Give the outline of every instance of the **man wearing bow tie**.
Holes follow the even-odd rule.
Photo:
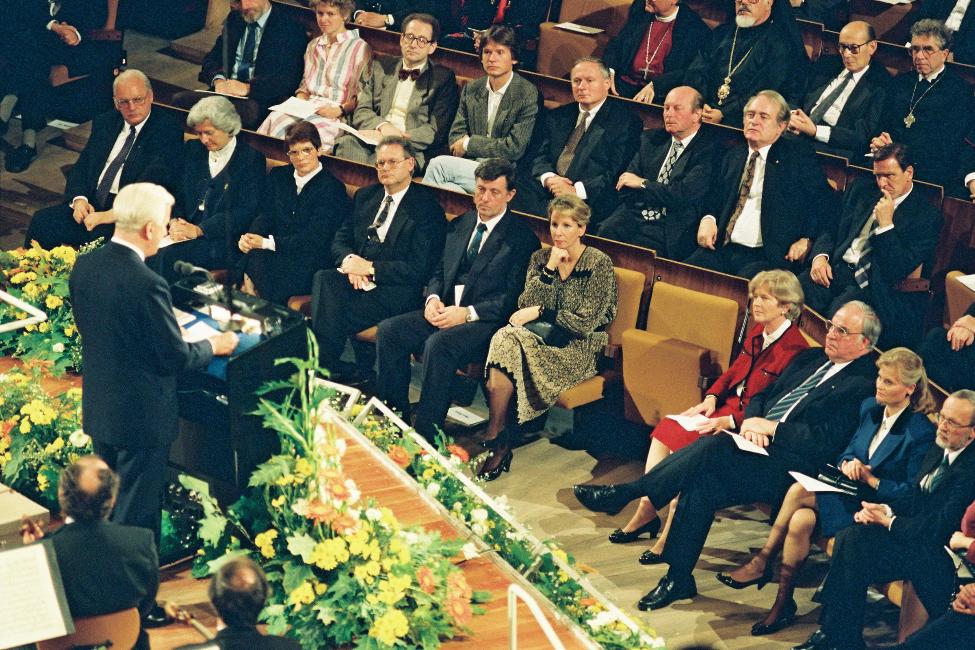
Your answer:
[[[428,14],[411,14],[403,20],[403,32],[400,39],[402,59],[375,58],[369,69],[364,70],[359,86],[357,106],[352,116],[352,126],[376,141],[385,136],[408,138],[414,151],[418,169],[425,167],[425,151],[438,149],[445,141],[458,104],[458,92],[453,71],[429,61],[430,55],[436,50],[441,28],[437,19]],[[349,133],[336,139],[334,153],[337,157],[370,163],[376,162],[375,148]]]

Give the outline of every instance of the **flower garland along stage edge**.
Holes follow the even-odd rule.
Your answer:
[[[442,540],[439,534],[401,526],[391,511],[372,500],[363,499],[354,481],[344,475],[341,460],[347,443],[336,435],[338,425],[324,405],[336,393],[312,378],[313,362],[287,358],[298,369],[291,382],[270,382],[261,389],[258,415],[279,437],[282,451],[258,467],[250,478],[248,492],[225,511],[209,496],[196,494],[205,512],[198,531],[203,544],[194,564],[194,576],[204,577],[232,557],[248,554],[263,566],[272,589],[262,616],[270,633],[289,635],[308,648],[351,647],[376,650],[395,647],[432,648],[459,634],[468,634],[471,617],[484,612],[476,605],[488,598],[487,592],[473,592],[462,571],[450,561],[461,552],[462,542]]]
[[[35,243],[32,247],[0,252],[0,286],[14,296],[46,312],[47,320],[35,325],[29,325],[23,330],[0,333],[0,354],[10,354],[22,360],[49,363],[53,374],[61,376],[67,369],[81,371],[81,343],[70,306],[68,280],[77,257],[99,247],[104,240],[100,239],[77,250],[67,246],[59,246],[47,251]],[[0,322],[7,322],[24,318],[26,314],[10,304],[0,302]]]
[[[626,616],[589,584],[576,568],[574,560],[553,542],[541,542],[512,518],[504,501],[487,496],[470,478],[474,463],[463,449],[441,437],[436,451],[375,398],[363,405],[358,391],[315,379],[316,362],[288,359],[298,370],[292,380],[265,384],[257,413],[281,441],[282,452],[258,467],[251,477],[248,492],[225,511],[209,496],[196,495],[205,511],[198,531],[203,544],[194,564],[194,576],[205,577],[230,558],[246,553],[262,564],[273,590],[262,616],[272,633],[287,633],[307,647],[439,647],[442,641],[462,632],[489,594],[472,592],[453,560],[470,559],[484,552],[495,552],[522,577],[539,598],[550,602],[555,615],[590,644],[612,649],[664,647],[664,642]],[[435,533],[403,528],[389,510],[371,500],[364,503],[354,481],[344,475],[340,461],[347,443],[335,434],[340,428],[369,442],[417,482],[418,490],[440,503],[445,514],[472,534],[470,541],[444,541]],[[355,418],[351,432],[348,421],[340,421],[338,411]],[[311,359],[318,359],[314,341],[310,339]],[[269,397],[286,393],[280,402]]]

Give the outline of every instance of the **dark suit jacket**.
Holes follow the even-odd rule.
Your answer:
[[[886,100],[886,89],[892,78],[880,62],[873,62],[853,89],[840,114],[835,126],[831,127],[829,140],[825,143],[814,141],[817,148],[846,157],[859,157],[869,150],[870,141],[878,132],[878,127]],[[820,60],[818,73],[810,84],[810,90],[803,101],[803,109],[808,115],[829,84],[846,70],[841,65],[837,68],[835,57],[828,60]]]
[[[412,13],[434,13],[433,3],[429,0],[357,0],[356,5],[356,11],[364,11],[373,12],[385,15],[393,15],[394,23],[388,28],[394,30],[401,30],[403,18]]]
[[[609,213],[616,201],[615,183],[637,150],[642,124],[639,118],[623,106],[622,102],[607,99],[592,119],[577,147],[566,175],[573,182],[583,182],[587,196],[586,202],[596,211]],[[539,177],[547,172],[556,173],[556,163],[578,121],[580,114],[578,103],[573,102],[550,111],[546,116],[541,134],[542,138],[532,165],[530,182],[540,187]]]
[[[681,4],[675,22],[672,33],[672,47],[664,62],[663,74],[653,80],[656,100],[662,103],[664,97],[671,89],[679,85],[686,69],[699,53],[707,53],[710,47],[711,31],[699,16],[687,4]],[[643,45],[647,28],[654,19],[654,14],[645,11],[645,1],[635,0],[630,8],[627,21],[617,36],[610,41],[603,56],[604,63],[615,71],[616,79],[631,72],[633,58]]]
[[[497,13],[498,0],[466,0],[456,13],[446,6],[437,12],[445,34],[463,33],[467,27],[484,31],[493,24]],[[508,26],[515,30],[523,47],[526,42],[538,38],[540,24],[546,20],[549,7],[549,3],[532,0],[508,0],[508,4],[501,24]],[[443,2],[444,5],[452,5],[456,3]]]
[[[786,263],[784,259],[791,244],[804,236],[814,238],[821,230],[830,214],[829,207],[834,201],[821,166],[816,159],[812,146],[807,142],[780,137],[770,148],[767,157],[762,195],[761,228],[764,252],[772,268],[780,268]],[[725,152],[708,202],[710,213],[716,217],[718,229],[717,246],[722,246],[726,229],[737,201],[742,176],[750,151],[746,143]]]
[[[500,157],[516,163],[525,154],[532,136],[541,104],[540,95],[534,85],[519,74],[514,73],[509,86],[499,104],[491,133],[487,135],[488,101],[488,77],[484,76],[465,85],[461,93],[459,106],[447,139],[448,144],[469,135],[466,157],[476,159]]]
[[[211,345],[206,341],[190,344],[183,342],[172,308],[171,296],[166,282],[143,263],[135,252],[120,244],[109,242],[102,247],[78,258],[69,280],[71,300],[77,327],[83,339],[82,354],[84,367],[82,407],[86,432],[99,442],[123,448],[140,448],[167,445],[176,439],[178,411],[176,384],[178,372],[207,365],[213,355]]]
[[[176,119],[166,112],[158,110],[149,114],[122,169],[120,179],[120,187],[136,182],[149,182],[162,185],[175,194],[176,176],[171,170],[174,160],[179,160],[182,143],[182,127]],[[66,200],[70,201],[77,196],[85,196],[90,202],[94,202],[99,178],[106,165],[113,146],[123,127],[124,122],[120,114],[114,110],[100,115],[93,120],[90,138],[75,164],[68,173],[65,194]],[[111,206],[96,206],[96,209],[106,209]]]
[[[473,306],[482,322],[502,324],[515,309],[523,285],[530,256],[540,246],[537,238],[522,218],[508,211],[483,244],[469,271],[459,306]],[[445,243],[444,252],[437,269],[427,284],[425,295],[438,295],[445,305],[454,305],[454,290],[461,264],[478,219],[476,212],[471,211],[453,220]]]
[[[616,209],[632,213],[634,219],[642,219],[641,210],[651,208],[667,208],[662,221],[666,245],[661,254],[674,259],[683,259],[694,251],[698,219],[712,183],[717,155],[717,144],[710,129],[701,129],[676,161],[671,171],[669,183],[665,185],[656,180],[670,149],[672,136],[663,129],[642,132],[639,150],[628,165],[627,170],[647,180],[645,189],[624,189],[620,191],[621,205]]]
[[[397,291],[412,293],[418,298],[442,254],[447,224],[444,212],[434,193],[419,184],[413,183],[401,200],[377,257],[369,258],[375,269],[375,283],[381,287],[396,287]],[[375,219],[385,194],[384,186],[377,184],[361,188],[355,195],[351,213],[337,232],[331,249],[334,264],[337,268],[348,254],[362,255],[369,227]]]
[[[301,650],[300,644],[294,639],[270,635],[263,635],[255,628],[233,628],[229,627],[218,632],[214,640],[209,642],[180,646],[179,650]]]
[[[304,54],[308,41],[304,28],[281,9],[276,10],[272,9],[266,23],[257,52],[251,76],[249,97],[264,108],[282,101],[294,93],[299,84],[303,70]],[[246,23],[238,11],[230,11],[222,32],[214,46],[205,58],[198,79],[212,87],[214,76],[221,75],[229,80],[233,67],[237,49],[245,31]]]
[[[238,138],[233,153],[223,170],[215,177],[211,177],[208,163],[209,151],[197,140],[191,140],[185,143],[181,183],[173,213],[200,227],[214,245],[223,247],[227,235],[228,219],[231,240],[235,242],[256,216],[259,200],[263,195],[265,179],[265,158]],[[199,210],[200,198],[206,196],[204,211]]]
[[[859,406],[865,397],[872,393],[876,369],[869,354],[855,360],[807,394],[778,426],[769,449],[769,457],[773,464],[786,469],[796,469],[812,476],[823,464],[833,462],[848,443],[853,424],[858,421]],[[745,417],[764,417],[774,404],[808,378],[828,360],[821,347],[802,352],[796,356],[777,381],[752,398],[745,411]]]
[[[955,61],[968,64],[975,63],[975,8],[970,3],[961,22],[959,29],[954,35],[951,51],[953,52]],[[918,19],[931,18],[945,22],[958,0],[925,0],[919,10]]]
[[[111,613],[135,607],[144,615],[154,607],[159,583],[158,560],[152,532],[147,529],[121,525],[104,521],[88,523],[77,522],[65,525],[49,536],[54,547],[68,604],[72,617],[86,617]]]

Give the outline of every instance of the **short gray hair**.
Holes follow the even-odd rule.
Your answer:
[[[873,308],[865,302],[859,300],[847,301],[841,308],[853,307],[862,312],[862,335],[867,339],[871,346],[876,345],[882,330],[882,326],[879,317]]]
[[[939,42],[939,46],[943,49],[950,50],[952,45],[952,32],[946,28],[945,23],[939,20],[929,18],[920,20],[913,24],[910,30],[910,34],[911,38],[918,36],[930,36]]]
[[[209,120],[213,127],[232,136],[236,135],[240,132],[242,125],[241,119],[234,106],[227,98],[220,96],[212,96],[201,99],[190,110],[186,120],[187,127],[194,128]]]
[[[594,56],[584,56],[579,58],[573,63],[572,68],[573,69],[579,65],[585,63],[591,63],[596,65],[604,78],[610,78],[611,74],[609,69],[602,59]],[[571,75],[571,68],[570,70],[570,77]]]
[[[116,229],[131,232],[138,232],[150,221],[161,227],[165,226],[167,218],[175,202],[174,198],[166,189],[159,185],[144,182],[126,185],[119,192],[112,206],[112,211],[116,219]]]
[[[973,409],[973,416],[969,423],[969,426],[975,425],[975,391],[968,389],[960,389],[950,394],[948,397],[967,401]]]
[[[758,92],[748,100],[743,109],[743,113],[747,112],[750,108],[753,102],[759,97],[764,97],[778,105],[778,112],[776,116],[777,120],[780,124],[789,122],[790,116],[790,110],[788,102],[781,94],[774,90],[763,90]]]
[[[804,303],[804,295],[800,281],[793,273],[779,268],[760,272],[751,279],[748,286],[750,295],[754,296],[757,291],[763,287],[767,288],[768,292],[777,300],[780,305],[787,306],[786,318],[794,322],[799,316]]]
[[[151,83],[147,75],[141,71],[133,68],[122,71],[114,80],[112,87],[113,93],[114,94],[120,84],[132,79],[138,79],[143,85],[147,92],[152,92],[152,88]]]

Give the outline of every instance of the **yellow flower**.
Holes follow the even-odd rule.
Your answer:
[[[405,615],[399,610],[395,609],[391,609],[375,621],[369,632],[369,636],[388,646],[392,646],[409,632],[409,621]]]
[[[48,455],[52,455],[56,453],[64,447],[64,442],[63,438],[59,437],[53,441],[46,446],[44,452]]]
[[[349,557],[349,553],[345,541],[340,538],[334,538],[326,540],[315,545],[310,559],[312,564],[323,570],[329,570],[333,569],[340,563],[348,561]]]
[[[73,336],[75,332],[75,328],[72,326],[68,326],[64,328],[64,334],[69,337]]]
[[[427,468],[422,474],[422,478],[427,479],[431,479],[435,477],[436,473],[432,468]]]
[[[277,530],[273,529],[270,529],[255,536],[254,543],[260,550],[262,556],[269,559],[275,557],[275,551],[273,543],[279,534]]]
[[[313,467],[306,458],[302,457],[297,459],[295,466],[295,472],[301,478],[307,477],[313,475]]]
[[[316,582],[314,587],[316,595],[323,595],[327,590],[327,585],[323,583]]]
[[[38,325],[38,331],[41,333],[45,333],[49,331],[50,329],[50,323],[46,321],[44,321]]]
[[[72,248],[68,246],[58,246],[50,250],[51,256],[60,259],[69,265],[73,265],[77,256],[77,252]]]
[[[369,542],[369,533],[366,531],[361,529],[348,538],[349,548],[350,554],[362,557],[368,556],[370,551]]]
[[[281,495],[271,500],[271,506],[276,509],[280,508],[285,502],[287,498],[283,495]]]
[[[11,279],[11,284],[21,284],[27,282],[29,278],[26,272],[21,271],[15,274]]]
[[[43,474],[38,474],[37,478],[37,482],[38,488],[42,493],[47,490],[49,486],[49,482],[47,476]]]
[[[59,307],[63,304],[63,299],[58,296],[53,294],[49,294],[45,299],[45,304],[48,309],[55,309]]]
[[[372,584],[376,576],[378,576],[381,572],[381,565],[376,561],[370,561],[366,563],[358,565],[354,568],[354,576],[359,580],[368,584]]]
[[[291,474],[287,474],[274,481],[279,486],[287,486],[292,484],[296,482],[295,476]]]
[[[24,417],[20,424],[19,429],[20,433],[25,434],[29,433],[31,428],[31,422],[29,417]]]
[[[393,605],[404,598],[406,588],[408,588],[412,579],[408,576],[391,576],[386,580],[381,581],[378,597],[380,601],[389,605]]]
[[[309,581],[305,581],[289,594],[289,603],[293,605],[296,610],[301,609],[302,605],[311,604],[315,599],[315,589]]]

